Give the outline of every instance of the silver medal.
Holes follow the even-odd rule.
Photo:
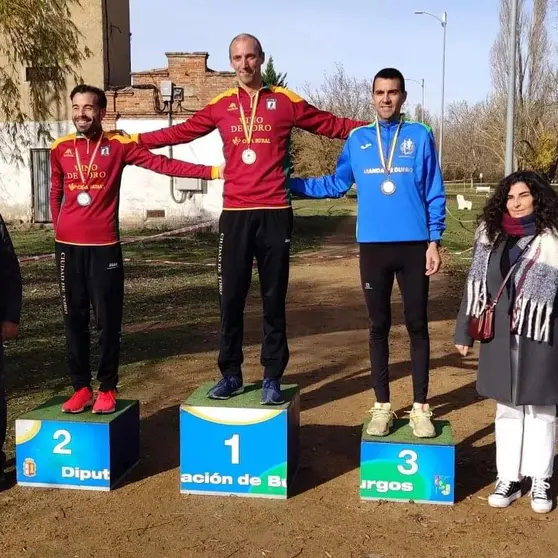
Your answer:
[[[396,192],[396,188],[395,184],[391,179],[390,181],[389,179],[384,181],[381,185],[381,190],[384,195],[391,195]]]
[[[88,192],[80,192],[77,197],[77,201],[79,205],[84,207],[90,205],[92,200],[91,197]]]
[[[252,165],[256,160],[256,155],[255,151],[249,148],[246,149],[242,151],[242,160],[245,164],[250,165]]]

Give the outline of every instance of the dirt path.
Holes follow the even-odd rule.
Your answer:
[[[151,366],[138,381],[123,384],[126,396],[140,398],[142,409],[142,462],[121,487],[111,494],[13,487],[0,494],[0,556],[87,557],[106,555],[142,557],[207,557],[356,558],[502,556],[558,557],[557,513],[539,517],[532,513],[525,497],[505,511],[489,509],[486,500],[494,475],[493,403],[479,398],[474,390],[475,356],[461,362],[454,354],[452,342],[453,322],[461,290],[456,277],[441,274],[432,281],[431,325],[432,343],[431,403],[436,407],[436,416],[451,420],[457,445],[457,504],[452,507],[394,503],[359,502],[359,428],[372,399],[368,380],[367,321],[358,279],[358,261],[350,227],[339,231],[319,253],[295,258],[289,293],[289,331],[291,359],[286,379],[301,386],[301,465],[296,482],[296,494],[287,501],[189,496],[178,494],[178,406],[184,397],[202,382],[216,378],[215,333],[207,333],[207,352],[188,354]],[[391,347],[393,401],[399,415],[410,406],[411,392],[408,343],[398,293],[394,293],[394,322]],[[251,298],[247,307],[245,377],[249,380],[259,379],[260,310],[258,298]]]

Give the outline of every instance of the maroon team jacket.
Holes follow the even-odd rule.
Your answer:
[[[136,165],[159,173],[177,177],[214,179],[218,178],[218,168],[181,161],[154,154],[130,139],[117,134],[105,132],[91,140],[80,134],[70,134],[59,139],[52,144],[50,156],[51,166],[51,182],[50,205],[56,241],[64,243],[82,245],[109,245],[119,242],[118,209],[122,174],[126,165]]]
[[[151,149],[188,142],[205,135],[217,128],[223,141],[226,164],[224,179],[224,209],[231,210],[290,207],[290,194],[288,190],[288,171],[290,167],[289,150],[289,139],[292,128],[296,127],[331,138],[346,139],[352,129],[369,123],[337,117],[328,112],[319,110],[291,91],[281,87],[265,87],[260,90],[258,101],[254,108],[253,99],[243,88],[232,88],[219,95],[186,122],[156,131],[132,135],[133,139],[143,146]],[[251,141],[248,145],[245,130],[249,131],[253,109],[254,113]],[[243,152],[248,148],[252,150],[249,164],[243,161]],[[240,104],[244,111],[246,127],[242,124]]]

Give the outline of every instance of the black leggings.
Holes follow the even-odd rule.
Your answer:
[[[403,301],[405,320],[411,343],[410,351],[414,397],[414,402],[426,403],[428,389],[430,348],[427,311],[429,279],[425,274],[427,242],[416,242],[388,243],[360,243],[360,269],[362,286],[369,317],[369,345],[371,366],[372,384],[378,402],[385,403],[390,401],[389,378],[389,351],[388,338],[391,325],[391,297],[394,275],[397,279]]]

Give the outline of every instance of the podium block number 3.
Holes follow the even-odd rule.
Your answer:
[[[412,450],[407,449],[401,451],[398,455],[399,458],[404,459],[405,465],[401,464],[397,466],[399,473],[406,475],[413,475],[417,473],[419,469],[417,461],[418,456],[416,452]]]
[[[234,434],[233,436],[224,442],[224,446],[229,446],[231,449],[231,463],[234,465],[238,465],[240,462],[240,439],[238,434]]]
[[[59,443],[54,446],[53,453],[56,454],[67,455],[71,455],[71,449],[66,447],[71,441],[71,435],[67,430],[61,429],[55,432],[52,439],[57,440],[62,439]]]

